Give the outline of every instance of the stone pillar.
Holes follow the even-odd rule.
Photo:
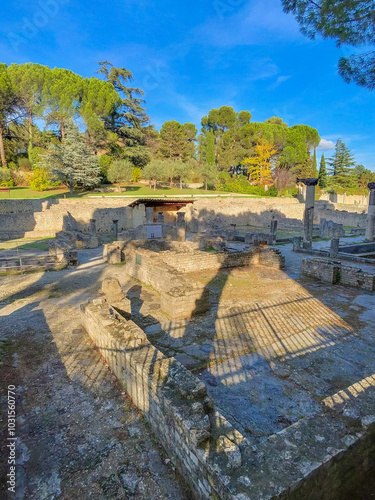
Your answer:
[[[232,231],[231,237],[231,241],[235,241],[236,239],[236,224],[232,223],[234,224],[230,224]]]
[[[272,220],[271,223],[270,228],[270,232],[273,245],[275,242],[276,244],[277,231],[277,227],[278,221],[276,220]]]
[[[293,251],[297,251],[301,249],[302,243],[302,237],[293,237]]]
[[[325,238],[326,231],[327,225],[327,220],[325,218],[321,218],[320,221],[320,234],[321,238]]]
[[[302,182],[306,187],[306,198],[305,202],[304,223],[304,232],[303,247],[307,249],[311,249],[312,247],[313,226],[314,214],[315,192],[315,188],[318,182],[318,178],[308,178],[306,179],[298,179],[298,182]]]
[[[366,225],[365,241],[370,242],[374,241],[375,227],[375,181],[368,184],[369,191],[370,189],[369,198],[368,211]]]
[[[181,242],[185,241],[186,237],[186,230],[185,213],[183,212],[177,212],[177,240]]]
[[[164,223],[164,216],[163,212],[158,212],[157,218],[157,222],[160,223]]]
[[[113,220],[113,232],[114,240],[116,241],[118,238],[118,220]]]
[[[148,224],[153,223],[153,207],[146,207],[146,223]]]
[[[339,238],[333,238],[331,239],[330,250],[330,258],[334,259],[339,257]]]
[[[97,235],[96,234],[96,219],[90,219],[90,234],[93,236]]]

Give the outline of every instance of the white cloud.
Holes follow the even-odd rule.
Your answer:
[[[329,140],[327,140],[323,138],[324,139],[321,139],[320,143],[317,149],[322,151],[331,150],[335,149],[335,144],[333,141]]]
[[[291,75],[282,75],[278,77],[275,82],[268,87],[268,90],[272,90],[276,89],[279,85],[291,78]]]
[[[241,45],[260,45],[283,40],[293,41],[297,39],[304,40],[299,31],[299,27],[297,22],[292,15],[288,15],[283,12],[280,0],[257,0],[254,2],[248,2],[236,12],[231,15],[223,16],[217,11],[217,15],[199,26],[194,30],[199,40],[217,46],[222,46],[227,47]],[[236,9],[228,9],[229,14]]]

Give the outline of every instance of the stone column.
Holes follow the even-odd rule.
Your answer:
[[[302,243],[302,237],[293,237],[293,251],[297,251],[301,249]]]
[[[333,238],[331,239],[330,250],[330,258],[334,259],[339,257],[339,238]]]
[[[325,218],[321,218],[320,221],[320,234],[321,238],[325,238],[327,225],[327,220]]]
[[[277,233],[277,224],[278,224],[277,220],[272,220],[271,223],[270,227],[270,231],[272,242],[273,243],[277,242],[276,241]]]
[[[368,184],[369,191],[370,189],[369,198],[368,211],[366,225],[365,241],[370,242],[374,241],[375,227],[375,181]]]
[[[114,240],[116,241],[118,237],[118,220],[113,220],[113,232]]]
[[[90,234],[93,236],[97,235],[96,234],[96,219],[90,219]]]
[[[164,223],[164,216],[163,212],[158,212],[157,218],[157,222],[160,223]]]
[[[304,232],[303,247],[307,249],[311,249],[312,247],[313,226],[314,214],[315,192],[315,188],[318,182],[318,178],[309,178],[305,179],[299,179],[298,182],[302,182],[306,187],[306,196],[304,218]]]
[[[148,224],[153,223],[153,207],[146,207],[146,223]]]
[[[186,237],[186,232],[185,213],[183,212],[177,212],[177,240],[181,242],[185,241]]]

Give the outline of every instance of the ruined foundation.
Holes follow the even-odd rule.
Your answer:
[[[322,401],[320,411],[310,418],[306,417],[261,441],[253,441],[246,438],[228,422],[207,395],[207,386],[173,358],[168,358],[151,344],[142,330],[131,321],[127,321],[103,299],[81,306],[82,322],[87,332],[133,401],[144,413],[155,435],[163,446],[174,464],[184,476],[198,499],[243,500],[253,498],[273,499],[279,498],[315,500],[315,499],[334,500],[345,497],[347,491],[366,479],[366,474],[371,473],[371,457],[374,453],[375,415],[370,414],[364,387],[375,387],[375,377],[369,377],[352,387],[351,392],[357,391],[359,396],[355,402],[357,418],[350,409],[354,403],[342,391]],[[340,416],[344,406],[351,418]]]

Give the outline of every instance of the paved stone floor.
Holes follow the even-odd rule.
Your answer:
[[[101,261],[97,251],[86,251],[81,254],[82,265],[75,269],[0,278],[0,381],[1,423],[0,498],[48,500],[57,499],[115,499],[134,498],[146,500],[175,499],[182,500],[190,497],[171,466],[168,459],[154,440],[144,420],[115,379],[80,326],[79,305],[99,290],[101,278],[116,272],[116,268],[110,268]],[[8,471],[6,465],[6,391],[9,384],[17,387],[17,486],[15,495],[6,493],[4,479]]]
[[[160,312],[157,297],[148,287],[135,285],[127,293],[132,302],[133,313],[138,313],[138,321],[148,334],[151,341],[167,355],[172,355],[198,374],[207,383],[209,392],[225,416],[248,437],[264,438],[305,417],[321,414],[325,403],[337,393],[369,377],[370,385],[374,385],[371,378],[375,373],[375,294],[341,286],[332,286],[299,276],[301,261],[306,256],[292,253],[290,245],[281,247],[286,257],[286,270],[280,271],[266,268],[240,269],[191,273],[191,277],[201,281],[210,289],[212,309],[208,314],[186,321],[170,320]]]

